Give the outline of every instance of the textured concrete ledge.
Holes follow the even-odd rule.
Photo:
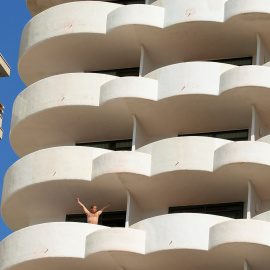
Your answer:
[[[263,200],[270,200],[270,190],[267,186],[269,179],[270,167],[269,160],[270,148],[269,144],[258,142],[232,142],[226,140],[202,137],[176,137],[155,142],[132,152],[126,151],[113,152],[102,149],[75,146],[50,148],[32,153],[22,158],[9,168],[4,179],[1,214],[6,224],[15,230],[28,226],[30,219],[63,216],[70,213],[77,213],[80,209],[74,199],[79,196],[88,206],[93,201],[100,206],[109,201],[113,201],[111,211],[122,210],[126,209],[126,190],[130,191],[143,210],[168,208],[170,206],[224,202],[245,201],[247,194],[247,186],[249,180],[256,190],[259,197]]]
[[[270,44],[269,36],[267,32],[270,13],[269,2],[265,0],[256,1],[220,0],[204,0],[198,1],[182,0],[169,1],[163,0],[163,6],[145,5],[134,5],[124,6],[107,2],[87,1],[73,2],[55,6],[34,17],[26,26],[23,32],[22,37],[18,67],[20,75],[25,84],[29,85],[41,79],[54,75],[72,72],[78,72],[139,66],[140,56],[140,46],[143,45],[148,53],[155,62],[155,66],[151,68],[160,67],[179,62],[196,61],[204,59],[219,59],[250,56],[256,55],[256,33],[259,33],[266,46]],[[80,14],[79,21],[77,14]],[[263,20],[264,24],[259,23]]]
[[[78,267],[83,270],[88,269],[119,269],[119,265],[125,269],[130,269],[134,267],[145,270],[150,268],[161,270],[166,265],[170,268],[174,266],[178,267],[183,266],[187,269],[196,269],[199,265],[202,270],[213,269],[241,269],[245,260],[258,269],[266,270],[270,265],[269,253],[270,245],[268,237],[270,233],[270,226],[268,222],[249,220],[233,220],[222,217],[199,214],[171,214],[143,220],[129,228],[108,228],[95,225],[75,223],[51,223],[32,226],[13,233],[0,243],[0,253],[1,257],[0,270],[13,269],[17,270],[28,269],[42,269],[64,267],[68,270]]]
[[[49,77],[33,84],[20,93],[14,103],[11,127],[10,139],[13,149],[20,157],[43,148],[64,145],[73,145],[78,142],[104,141],[131,138],[133,127],[132,117],[134,114],[149,136],[165,136],[169,134],[184,134],[226,130],[245,129],[250,126],[252,104],[256,107],[266,126],[270,126],[270,114],[268,101],[270,96],[270,67],[262,66],[251,66],[237,67],[232,65],[209,62],[188,62],[167,66],[156,70],[143,77],[126,77],[120,78],[108,75],[92,73],[70,73]]]

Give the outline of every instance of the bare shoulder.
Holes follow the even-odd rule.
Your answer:
[[[102,214],[102,211],[97,211],[98,216]]]

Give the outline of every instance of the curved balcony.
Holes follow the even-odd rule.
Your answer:
[[[67,214],[75,213],[81,210],[74,199],[80,197],[88,206],[94,202],[100,206],[108,201],[112,201],[111,211],[126,209],[126,190],[129,190],[143,210],[164,209],[170,206],[186,205],[213,204],[220,202],[246,201],[248,184],[249,180],[256,190],[259,197],[263,200],[270,200],[270,191],[268,185],[270,168],[268,158],[270,151],[269,144],[258,142],[233,142],[226,140],[203,137],[180,137],[162,140],[145,146],[133,152],[125,151],[112,152],[104,149],[81,147],[56,147],[38,151],[26,156],[10,167],[5,176],[2,200],[2,216],[6,224],[14,230],[28,226],[31,220],[50,220],[54,217],[63,217]]]
[[[98,156],[108,152],[109,150],[81,147],[59,147],[39,151],[24,157],[10,167],[5,176],[2,199],[1,212],[2,216],[6,223],[13,231],[29,225],[30,219],[34,219],[50,217],[61,217],[62,215],[64,220],[67,213],[75,213],[81,210],[76,201],[77,196],[87,205],[95,203],[101,206],[106,202],[114,200],[114,206],[110,208],[113,210],[126,209],[126,194],[117,178],[109,178],[92,182],[92,160]]]
[[[128,66],[133,67],[139,66],[140,56],[140,48],[133,36],[125,37],[122,35],[106,35],[107,23],[107,15],[113,10],[121,6],[121,5],[106,2],[90,1],[84,1],[80,2],[73,2],[53,7],[33,18],[24,28],[22,35],[18,67],[19,73],[26,86],[37,81],[50,76],[64,73],[119,68]],[[42,61],[42,68],[40,64]]]
[[[270,222],[270,211],[265,211],[267,212],[264,212],[253,217],[252,219],[257,220],[265,221]]]
[[[260,194],[260,198],[263,200],[269,200],[269,181],[266,176],[269,175],[270,169],[269,155],[270,147],[269,143],[255,142],[238,142],[236,143],[228,144],[221,147],[215,151],[214,165],[214,169],[217,173],[222,175],[235,182],[235,185],[239,184],[236,182],[246,179],[251,179],[256,187],[256,191]]]
[[[60,268],[71,269],[71,267],[79,267],[80,269],[86,269],[84,265],[82,268],[80,268],[83,264],[83,260],[85,256],[85,242],[86,236],[96,231],[106,228],[102,226],[89,224],[77,223],[50,223],[46,224],[42,224],[29,227],[16,232],[10,235],[0,243],[0,253],[1,257],[0,266],[0,270],[12,269],[21,270],[26,268],[29,269],[45,269],[58,267]]]
[[[219,263],[223,264],[224,263],[232,258],[239,266],[244,263],[240,261],[242,257],[250,264],[252,264],[252,268],[261,269],[268,269],[270,261],[268,255],[270,243],[269,240],[270,226],[269,222],[267,222],[256,220],[232,220],[226,222],[220,223],[210,228],[209,235],[209,249],[211,250],[212,256],[219,257],[222,253],[224,255]]]
[[[253,0],[248,1],[242,0],[228,0],[225,4],[225,20],[228,20],[233,19],[236,17],[244,18],[244,16],[246,20],[252,20],[256,19],[258,20],[265,19],[269,19],[270,11],[270,6],[268,1],[266,0],[257,0],[259,1]]]
[[[1,257],[0,266],[2,270],[11,269],[17,270],[28,269],[37,269],[60,268],[64,267],[68,270],[77,267],[81,269],[111,269],[116,270],[120,267],[127,269],[164,269],[165,265],[170,268],[183,266],[187,269],[194,269],[199,268],[204,270],[211,269],[242,269],[245,260],[258,269],[268,269],[270,264],[269,253],[270,245],[269,241],[270,227],[268,222],[248,220],[233,220],[223,217],[195,214],[172,214],[147,219],[135,224],[130,228],[108,228],[90,224],[68,223],[50,223],[28,227],[12,234],[2,241],[0,245],[0,253]]]
[[[99,74],[81,74],[64,74],[60,76],[54,76],[36,83],[32,85],[19,94],[14,103],[12,117],[10,140],[12,146],[20,157],[40,149],[54,146],[67,145],[73,145],[77,142],[105,140],[110,140],[116,138],[123,138],[124,139],[132,137],[133,121],[126,104],[119,99],[115,102],[99,108],[100,102],[100,89],[101,85],[116,77]]]
[[[263,12],[260,6],[269,6],[267,0],[259,1],[261,5],[257,6],[257,1],[250,1],[241,5],[236,0],[224,1],[209,0],[195,1],[183,0],[181,1],[163,1],[163,7],[151,5],[137,5],[123,6],[107,2],[87,1],[73,2],[55,6],[34,17],[26,26],[23,32],[22,37],[18,67],[21,78],[28,85],[49,76],[71,72],[78,72],[138,66],[140,61],[140,48],[142,44],[150,56],[155,62],[155,67],[160,67],[179,62],[196,61],[206,59],[220,59],[255,55],[256,49],[256,33],[259,33],[267,48],[270,42],[267,35],[268,21],[264,19],[270,15],[266,8]],[[247,11],[250,16],[246,16]],[[255,15],[256,20],[252,20]]]
[[[30,86],[21,93],[15,101],[13,110],[10,139],[13,150],[21,157],[34,151],[53,146],[68,145],[74,145],[78,142],[104,141],[131,138],[133,126],[132,115],[135,115],[149,136],[161,136],[165,137],[169,134],[184,134],[199,133],[203,131],[244,129],[250,126],[251,120],[251,108],[253,104],[263,119],[265,125],[270,126],[270,114],[268,102],[270,94],[268,79],[270,75],[270,68],[263,66],[254,66],[236,67],[232,65],[208,62],[189,62],[167,66],[156,70],[143,77],[126,77],[120,78],[107,75],[86,73],[88,74],[77,73],[57,75],[40,81]]]

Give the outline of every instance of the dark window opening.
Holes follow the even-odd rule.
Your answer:
[[[134,76],[138,77],[139,75],[139,67],[135,67],[135,68],[115,69],[111,70],[107,70],[91,71],[84,71],[87,73],[89,72],[94,73],[98,73],[110,75],[121,77]]]
[[[240,66],[248,65],[252,65],[252,57],[243,57],[245,58],[240,58],[224,59],[212,60],[213,62],[217,62],[222,63],[235,65]]]
[[[208,214],[222,216],[230,218],[238,219],[242,219],[243,217],[243,211],[244,203],[242,202],[237,202],[235,203],[228,203],[216,204],[202,205],[186,206],[170,207],[169,210],[169,214],[176,213],[195,213]]]
[[[76,146],[82,146],[99,148],[111,150],[116,151],[131,151],[132,145],[132,139],[128,139],[129,140],[106,141],[100,142],[78,143],[76,143]]]
[[[217,132],[199,133],[188,134],[184,134],[178,135],[179,137],[188,136],[197,136],[210,137],[224,139],[235,141],[247,141],[248,139],[248,135],[249,131],[248,129],[244,129],[244,130],[223,131]]]
[[[99,216],[99,220],[98,224],[101,225],[111,227],[125,227],[126,213],[126,211],[117,211],[113,212],[104,212]],[[69,222],[76,222],[87,223],[87,219],[85,214],[69,214],[71,215],[66,215],[66,221]]]

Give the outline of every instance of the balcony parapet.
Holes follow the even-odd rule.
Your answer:
[[[270,231],[269,222],[249,220],[234,220],[218,216],[198,214],[170,214],[144,220],[135,224],[129,228],[111,228],[90,224],[68,223],[51,223],[32,226],[13,233],[0,243],[0,253],[1,257],[0,266],[1,270],[13,269],[17,270],[28,269],[34,269],[63,268],[70,270],[75,268],[84,269],[110,269],[117,270],[120,266],[127,270],[133,267],[139,269],[164,269],[164,265],[170,268],[183,266],[194,269],[199,267],[203,270],[212,269],[240,269],[245,260],[252,264],[257,269],[267,269],[270,265],[270,260],[268,255],[270,247],[269,237]]]
[[[269,159],[270,145],[262,142],[233,142],[226,140],[202,137],[180,137],[162,140],[145,146],[135,151],[119,151],[115,152],[103,149],[74,146],[49,148],[35,152],[26,156],[10,167],[5,176],[3,189],[1,214],[6,224],[12,229],[16,230],[29,225],[31,219],[62,216],[78,211],[78,206],[75,201],[75,197],[79,197],[89,205],[93,202],[101,206],[106,201],[113,201],[111,209],[113,211],[126,209],[126,190],[130,191],[144,210],[151,209],[163,209],[172,206],[196,204],[210,204],[221,202],[246,201],[249,180],[256,190],[259,197],[263,200],[270,200],[270,191],[267,187],[270,169]]]
[[[21,157],[34,151],[48,147],[64,145],[73,145],[77,142],[89,142],[131,138],[133,127],[133,114],[138,119],[149,136],[165,136],[169,134],[184,134],[199,133],[203,131],[245,129],[250,126],[252,105],[256,107],[266,126],[270,126],[270,115],[268,102],[270,93],[270,86],[269,82],[270,68],[265,66],[251,66],[237,67],[232,65],[209,62],[189,62],[167,66],[156,70],[143,77],[126,77],[120,78],[108,75],[93,73],[73,73],[54,76],[40,81],[28,87],[19,95],[15,101],[13,109],[10,139],[13,150]]]
[[[37,81],[50,76],[64,73],[103,70],[139,66],[141,45],[146,49],[151,58],[155,60],[155,68],[161,67],[179,62],[219,59],[250,56],[255,56],[257,47],[256,38],[258,32],[266,46],[270,44],[267,31],[270,14],[264,7],[270,4],[265,0],[244,2],[236,0],[222,1],[211,0],[193,1],[188,0],[176,1],[167,1],[163,0],[163,7],[152,5],[136,5],[124,6],[111,3],[96,1],[83,1],[67,3],[50,8],[32,19],[23,30],[18,68],[20,75],[25,84],[29,85]],[[79,21],[77,14],[80,14]],[[259,23],[263,20],[264,24]]]
[[[51,266],[56,267],[62,267],[66,268],[80,266],[85,256],[85,237],[93,232],[104,229],[105,227],[97,225],[78,223],[48,223],[29,227],[13,233],[4,239],[0,244],[0,257],[1,255],[0,266],[0,270],[13,269],[37,269],[47,269]]]

